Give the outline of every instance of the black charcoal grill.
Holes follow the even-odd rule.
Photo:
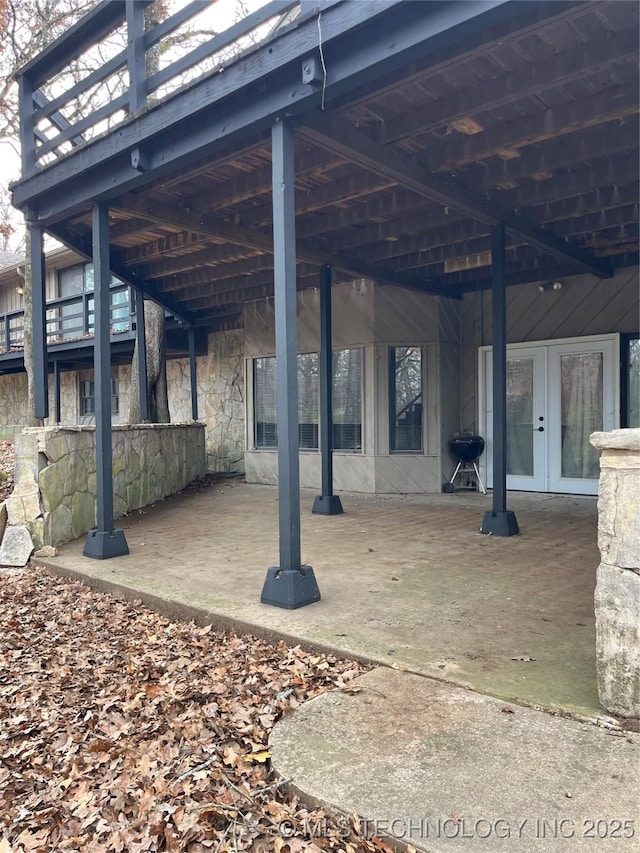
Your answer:
[[[468,479],[470,474],[474,474],[478,489],[485,495],[486,490],[480,476],[477,463],[484,450],[485,442],[482,436],[470,433],[455,433],[448,441],[448,447],[453,456],[457,458],[458,462],[451,480],[443,484],[443,492],[452,493],[455,489],[454,481],[460,474]]]

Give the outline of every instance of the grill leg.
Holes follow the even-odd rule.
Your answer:
[[[459,461],[453,475],[452,476],[449,483],[453,484],[456,477],[462,465],[462,461]]]
[[[478,467],[476,462],[474,462],[473,465],[477,479],[479,489],[484,496],[486,494],[486,490],[482,480],[479,473]]]

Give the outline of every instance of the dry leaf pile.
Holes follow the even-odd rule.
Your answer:
[[[368,841],[358,835],[355,816],[349,823],[306,808],[275,781],[269,767],[268,736],[276,720],[318,692],[343,687],[362,670],[359,664],[260,640],[168,621],[139,605],[123,603],[107,595],[94,593],[80,583],[59,580],[31,567],[24,571],[0,574],[0,849],[17,853],[32,851],[85,851],[89,853],[160,851],[337,851],[391,850],[378,839]],[[322,838],[304,837],[305,825],[327,826]],[[290,841],[281,834],[280,826],[299,828]]]
[[[14,453],[13,442],[9,440],[0,440],[0,503],[13,491],[14,471]]]

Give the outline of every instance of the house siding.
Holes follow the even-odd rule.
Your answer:
[[[562,278],[563,288],[557,292],[552,289],[549,281],[509,287],[507,291],[507,342],[514,343],[569,338],[615,332],[624,333],[638,332],[640,307],[639,302],[639,268],[626,268],[618,271],[611,279],[598,279],[591,275]],[[460,405],[460,421],[463,429],[476,430],[478,413],[478,347],[492,344],[491,291],[464,294],[462,308],[462,331]],[[547,285],[542,293],[538,288],[539,284]]]

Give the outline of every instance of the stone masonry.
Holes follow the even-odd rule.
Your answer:
[[[621,429],[606,433],[600,432],[592,434],[590,443],[601,451],[600,468],[598,542],[602,560],[598,568],[595,596],[597,672],[599,700],[608,711],[625,717],[640,718],[640,429]]]
[[[7,526],[0,551],[0,565],[3,565],[3,552],[18,535],[22,546],[27,532],[34,549],[62,544],[82,535],[95,526],[96,466],[95,459],[95,432],[93,427],[43,427],[26,429],[15,438],[15,489],[6,502]],[[114,515],[117,519],[131,511],[158,501],[181,489],[206,471],[205,457],[204,424],[185,424],[118,426],[113,428],[113,469]],[[4,565],[13,565],[8,560],[14,557],[6,553]]]

